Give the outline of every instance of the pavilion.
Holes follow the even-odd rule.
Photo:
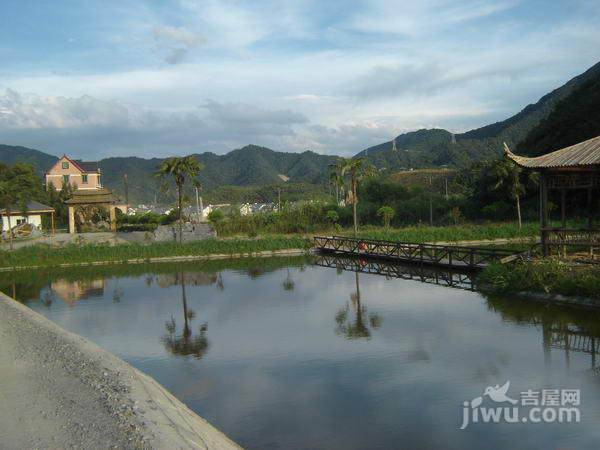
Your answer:
[[[538,157],[525,157],[516,155],[504,144],[506,156],[522,168],[539,172],[540,176],[540,233],[543,256],[548,256],[552,247],[564,249],[568,246],[588,247],[592,257],[594,247],[600,246],[600,229],[594,228],[593,218],[598,206],[597,196],[600,185],[600,136]],[[582,191],[587,193],[587,226],[576,228],[568,228],[566,214],[567,195],[573,197]],[[549,220],[548,191],[560,191],[561,227],[551,227]]]

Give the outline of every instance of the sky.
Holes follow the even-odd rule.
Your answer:
[[[251,0],[155,0],[149,1],[85,0],[1,0],[0,11],[0,144],[21,145],[52,153],[88,159],[116,156],[159,157],[209,151],[221,154],[251,143],[282,151],[350,155],[411,130],[436,127],[461,132],[507,118],[600,61],[600,0],[422,0],[400,1],[368,0]]]

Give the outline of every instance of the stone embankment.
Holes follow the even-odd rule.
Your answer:
[[[2,448],[145,448],[168,449],[240,449],[238,445],[193,412],[150,377],[80,336],[70,333],[0,292],[0,401],[0,440]]]

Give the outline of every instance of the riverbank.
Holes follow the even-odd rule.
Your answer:
[[[495,264],[488,266],[478,277],[478,283],[483,291],[504,294],[508,293],[522,295],[531,294],[538,297],[550,299],[557,296],[564,296],[572,298],[580,298],[595,301],[600,305],[600,266],[581,265],[569,263],[552,258],[542,260],[523,262],[517,262],[509,265]]]
[[[83,338],[68,332],[0,292],[0,313],[3,319],[0,323],[0,405],[2,446],[8,448],[127,448],[240,449],[237,445],[175,398],[154,380],[118,358]]]
[[[63,247],[55,247],[44,245],[40,245],[18,249],[13,251],[0,251],[0,269],[11,270],[15,268],[36,268],[54,266],[66,267],[90,264],[135,263],[169,261],[180,261],[210,258],[221,258],[251,256],[270,256],[277,252],[282,253],[296,253],[309,250],[311,243],[310,239],[300,236],[275,236],[252,239],[227,239],[223,240],[211,239],[181,244],[173,242],[167,243],[139,244],[134,243],[128,244],[110,245],[90,244],[82,245],[70,244]]]

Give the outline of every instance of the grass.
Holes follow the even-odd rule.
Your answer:
[[[382,227],[365,226],[359,229],[359,236],[366,239],[373,239],[421,243],[446,241],[450,242],[461,241],[502,239],[507,238],[532,238],[539,235],[539,225],[535,223],[525,223],[521,229],[514,223],[490,223],[478,225],[469,224],[441,227],[432,227],[426,226],[386,229]],[[352,230],[344,230],[339,234],[351,236]]]
[[[577,296],[591,298],[600,300],[600,267],[578,266],[566,263],[556,259],[546,259],[532,262],[523,262],[507,265],[494,264],[486,268],[478,277],[478,282],[487,290],[499,293],[532,292],[554,294],[561,294],[567,296]]]
[[[264,251],[270,251],[290,249],[308,249],[311,241],[301,236],[271,236],[257,239],[235,239],[221,240],[213,239],[181,244],[175,242],[147,244],[124,244],[112,246],[105,244],[95,244],[81,245],[73,244],[58,248],[45,245],[39,245],[22,248],[12,251],[0,251],[0,267],[29,266],[54,266],[66,263],[82,264],[98,261],[105,261],[120,262],[132,259],[146,259],[162,257],[196,256],[220,254],[254,253]]]

